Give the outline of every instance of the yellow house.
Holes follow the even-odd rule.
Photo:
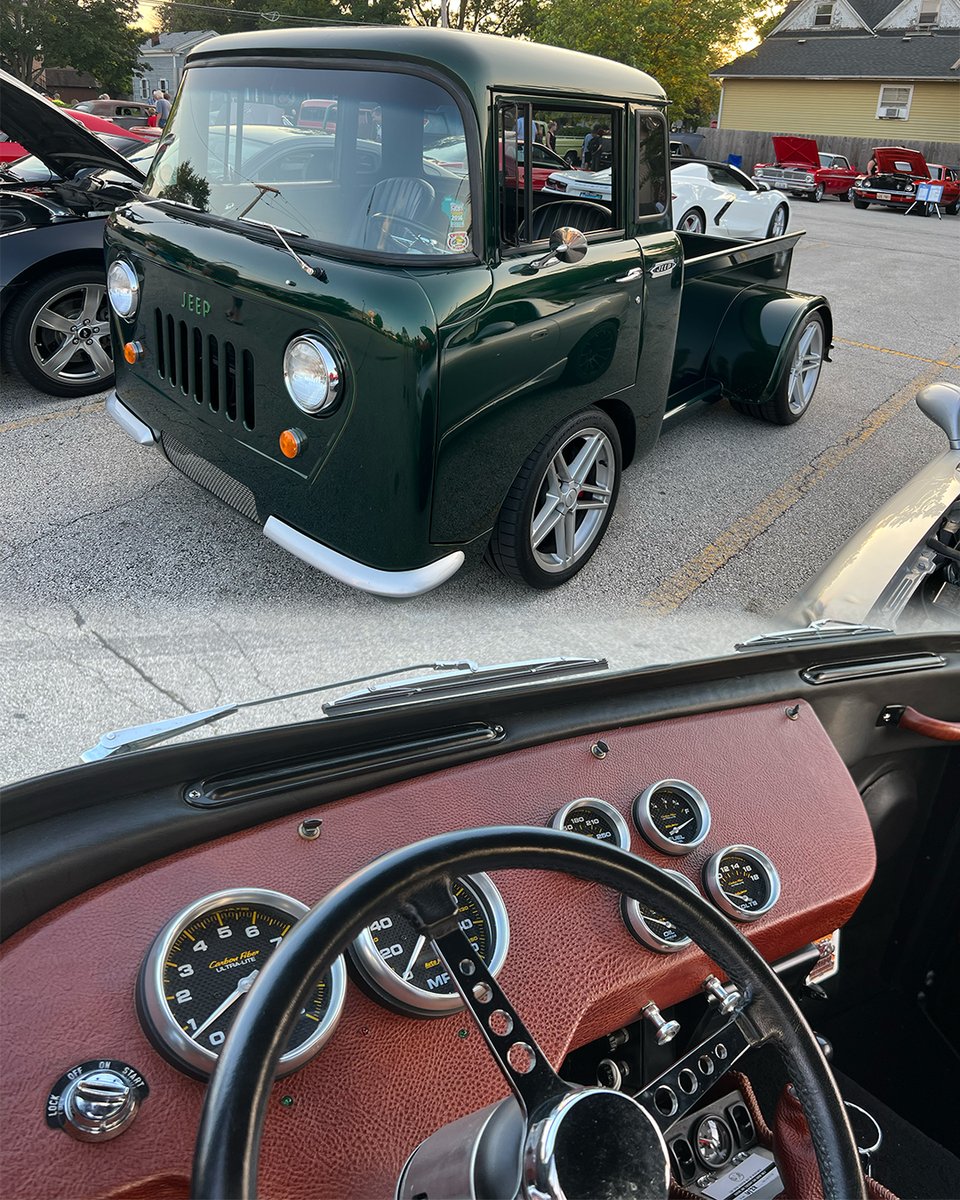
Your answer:
[[[813,136],[866,138],[909,145],[919,142],[960,143],[960,0],[796,0],[761,45],[713,73],[723,86],[717,128],[771,132],[789,131]]]

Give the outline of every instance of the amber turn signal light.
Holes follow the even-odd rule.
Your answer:
[[[131,365],[135,364],[143,355],[144,351],[144,346],[138,341],[133,341],[125,344],[123,348],[123,355],[126,362]]]
[[[291,428],[283,431],[280,436],[279,441],[280,450],[285,457],[292,459],[297,457],[306,443],[306,437],[301,431]]]

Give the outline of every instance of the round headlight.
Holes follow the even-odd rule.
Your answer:
[[[283,370],[285,385],[295,404],[304,412],[311,415],[316,415],[331,408],[339,399],[341,388],[341,372],[336,360],[331,352],[317,337],[305,335],[294,338],[288,345],[284,355]]]
[[[127,262],[118,258],[110,266],[107,273],[107,288],[110,304],[119,317],[131,318],[135,313],[139,302],[140,288],[138,277],[133,267]]]

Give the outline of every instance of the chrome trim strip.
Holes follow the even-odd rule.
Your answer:
[[[135,442],[144,446],[156,446],[157,439],[152,428],[139,419],[119,400],[116,390],[112,390],[108,395],[105,404],[106,414]]]
[[[184,928],[213,909],[243,904],[261,904],[278,909],[297,921],[309,911],[308,906],[288,895],[268,889],[249,888],[221,891],[201,898],[176,914],[164,927],[153,943],[141,967],[140,982],[143,1007],[151,1025],[153,1035],[160,1039],[172,1057],[191,1072],[208,1077],[218,1062],[218,1054],[200,1045],[185,1033],[174,1016],[165,997],[163,969],[172,944]],[[312,1058],[330,1037],[341,1015],[346,995],[346,971],[342,954],[333,963],[328,974],[329,998],[326,1011],[315,1032],[298,1046],[282,1054],[277,1070],[278,1078],[294,1072]]]
[[[365,927],[349,948],[351,960],[365,980],[376,992],[403,1011],[419,1016],[442,1016],[464,1009],[464,1003],[452,979],[449,992],[428,992],[409,983],[394,971],[376,949],[369,927]],[[456,880],[472,892],[479,905],[486,909],[493,937],[492,955],[487,967],[491,975],[496,977],[502,968],[509,946],[509,917],[502,896],[488,875],[480,872]]]
[[[550,820],[549,826],[563,831],[567,820],[574,811],[584,808],[593,808],[603,815],[614,827],[616,842],[620,849],[629,851],[631,846],[631,836],[629,826],[619,811],[610,804],[596,797],[580,797],[565,804]]]
[[[263,528],[264,535],[309,565],[357,589],[378,595],[395,598],[408,598],[423,594],[446,582],[462,565],[465,560],[464,552],[458,550],[422,567],[403,571],[383,570],[360,563],[311,538],[274,516],[269,516]]]
[[[659,935],[647,924],[650,918],[641,911],[640,903],[632,897],[621,896],[620,908],[622,917],[629,932],[644,946],[660,953],[675,953],[684,949],[692,943],[691,936],[681,935],[677,940],[670,942]],[[688,877],[672,869],[660,868],[664,874],[679,882],[696,895],[700,895],[698,888]]]
[[[805,682],[815,686],[888,675],[936,669],[946,666],[946,659],[942,656],[931,652],[885,659],[843,663],[805,668],[800,673],[800,678]]]
[[[712,819],[708,803],[700,791],[688,782],[675,779],[664,779],[648,786],[635,798],[632,809],[634,821],[644,838],[657,850],[673,856],[686,855],[705,841],[709,833]],[[657,827],[650,813],[650,801],[661,788],[672,788],[682,793],[691,803],[700,818],[700,829],[692,840],[682,843],[678,843],[664,836]]]
[[[774,864],[766,854],[754,847],[740,844],[735,844],[723,848],[712,855],[703,868],[703,881],[710,897],[718,908],[728,916],[741,921],[755,921],[773,908],[780,896],[781,884],[779,874]],[[719,869],[722,859],[732,853],[751,858],[766,876],[769,894],[765,903],[757,909],[744,910],[728,899],[720,884]]]

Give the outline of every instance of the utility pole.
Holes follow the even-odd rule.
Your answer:
[[[440,22],[441,28],[449,28],[449,0],[441,0],[440,11]]]

